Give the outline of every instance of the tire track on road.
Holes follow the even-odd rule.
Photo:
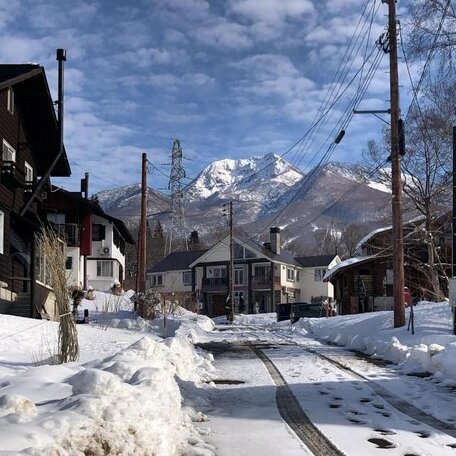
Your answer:
[[[283,419],[290,427],[301,441],[312,451],[315,456],[345,456],[345,454],[334,445],[312,422],[305,413],[280,372],[274,364],[262,350],[251,344],[250,346],[254,353],[261,359],[276,385],[276,400],[279,411]]]

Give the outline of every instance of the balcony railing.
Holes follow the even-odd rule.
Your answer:
[[[65,240],[68,246],[74,247],[75,246],[79,246],[79,225],[74,223],[67,223],[65,224],[53,224],[54,227],[58,232]]]
[[[218,278],[204,278],[202,281],[203,289],[204,291],[213,290],[226,290],[228,283],[228,279],[225,277],[222,277]]]
[[[18,187],[24,187],[25,183],[24,178],[25,177],[23,172],[19,170],[17,166],[15,161],[2,160],[2,166],[1,170],[2,178],[2,182],[8,186],[13,188]]]
[[[252,288],[255,289],[270,289],[272,285],[272,280],[270,275],[257,275],[252,277]],[[280,276],[274,276],[274,283],[276,284],[280,284]]]

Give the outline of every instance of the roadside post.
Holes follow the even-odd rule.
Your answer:
[[[449,305],[451,306],[453,317],[453,334],[456,334],[456,277],[452,277],[448,279],[449,281]]]

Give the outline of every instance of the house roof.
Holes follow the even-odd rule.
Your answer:
[[[59,130],[53,102],[43,67],[35,64],[5,64],[0,66],[0,90],[13,86],[16,104],[20,109],[22,119],[27,132],[30,148],[35,157],[40,158],[36,160],[37,174],[44,175],[47,171],[59,153]],[[70,176],[71,172],[65,149],[63,153],[52,171],[51,176],[65,177]]]
[[[327,271],[323,279],[324,282],[327,282],[336,275],[346,269],[355,265],[359,265],[360,264],[369,262],[380,257],[376,255],[370,255],[366,256],[361,256],[349,258],[337,264]]]
[[[327,266],[333,261],[336,256],[337,255],[319,255],[317,256],[313,256],[297,257],[295,258],[298,263],[304,267],[312,267]]]
[[[202,255],[208,251],[206,250],[199,250],[197,251],[183,251],[173,252],[151,268],[148,273],[164,272],[176,270],[183,270],[190,269],[190,265]]]
[[[276,254],[262,244],[253,240],[249,239],[244,239],[237,235],[233,238],[235,242],[241,243],[253,250],[263,255],[268,258],[272,261],[296,266],[300,266],[291,253],[285,250],[281,249],[280,254]],[[208,252],[218,245],[222,243],[228,243],[229,236],[227,236],[215,244],[209,249],[202,253],[201,256]],[[196,261],[200,257],[196,257],[194,261],[189,265],[192,267],[196,265]]]
[[[70,192],[58,187],[53,186],[53,190],[50,194],[46,203],[48,209],[53,209],[53,199],[63,199],[68,202],[68,207],[70,208],[76,205],[81,208],[86,212],[89,212],[112,222],[127,243],[131,244],[135,244],[135,240],[123,221],[107,214],[104,211],[99,204],[89,199],[83,198],[79,192]]]

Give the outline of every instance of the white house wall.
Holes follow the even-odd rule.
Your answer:
[[[334,289],[333,285],[329,282],[315,281],[315,269],[327,269],[326,267],[322,266],[317,268],[312,267],[304,268],[300,275],[300,281],[302,285],[301,290],[301,301],[306,302],[311,302],[312,297],[325,296],[333,298],[334,296]]]
[[[110,221],[96,215],[93,215],[92,224],[101,224],[105,226],[105,239],[100,241],[92,241],[92,255],[87,257],[87,271],[88,285],[97,290],[106,291],[110,289],[115,281],[119,280],[120,266],[122,266],[123,276],[121,279],[125,279],[125,257],[114,243],[114,224]],[[113,276],[107,277],[97,277],[97,260],[113,260]],[[104,253],[103,248],[108,248],[110,252]]]
[[[87,262],[87,266],[88,286],[92,286],[96,290],[105,291],[109,291],[114,283],[117,279],[119,275],[119,264],[115,261],[113,261],[113,276],[105,277],[97,277],[97,260],[88,258]],[[106,258],[106,260],[110,260],[110,258]]]
[[[67,284],[70,286],[83,286],[84,280],[83,263],[83,259],[80,255],[80,251],[79,247],[72,247],[66,246],[66,257],[72,257],[72,268],[66,270]]]

